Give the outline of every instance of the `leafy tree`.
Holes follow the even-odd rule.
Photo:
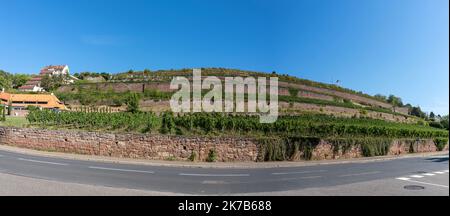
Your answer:
[[[436,117],[434,113],[435,112],[430,112],[429,117],[430,119],[434,120]]]
[[[426,118],[426,114],[423,112],[419,106],[415,107],[411,107],[413,108],[410,110],[410,115],[411,115],[422,118]]]
[[[387,99],[387,102],[391,104],[396,107],[404,106],[403,105],[403,103],[401,98],[394,95],[390,95]]]
[[[10,89],[12,85],[11,76],[11,74],[5,71],[1,70],[0,71],[0,91],[3,87],[6,90]]]
[[[376,94],[374,97],[381,100],[386,101],[387,101],[387,97],[384,95],[380,94]]]
[[[436,117],[437,116],[433,113],[435,112],[430,112],[430,119],[435,119]]]
[[[443,116],[440,122],[443,127],[448,130],[449,130],[449,115],[445,115],[447,116]]]
[[[403,106],[403,103],[401,98],[399,97],[393,96],[395,95],[390,95],[387,100],[387,102],[393,105],[394,112],[395,112],[395,108]]]
[[[68,79],[67,75],[57,75],[49,76],[51,75],[46,75],[42,78],[41,83],[41,87],[45,89],[47,91],[53,91],[66,83],[64,82]]]
[[[107,81],[111,79],[111,75],[108,73],[104,72],[103,71],[100,75]]]
[[[27,81],[31,79],[31,77],[30,75],[22,74],[14,74],[16,75],[12,75],[12,87],[14,88],[18,88],[24,85]]]

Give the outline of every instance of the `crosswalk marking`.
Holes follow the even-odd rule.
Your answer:
[[[449,187],[448,185],[444,185],[427,182],[418,181],[412,180],[415,179],[422,179],[423,177],[424,181],[426,178],[424,177],[429,177],[438,175],[447,174],[448,172],[448,170],[441,170],[443,171],[438,171],[421,173],[420,175],[412,175],[405,177],[399,177],[395,179],[408,182],[421,184],[434,186],[446,188],[450,188]]]

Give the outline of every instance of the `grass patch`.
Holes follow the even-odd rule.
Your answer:
[[[28,120],[24,117],[19,117],[7,116],[5,121],[0,121],[0,126],[13,127],[23,127],[29,124]]]

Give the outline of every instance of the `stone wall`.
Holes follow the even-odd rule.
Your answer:
[[[205,161],[211,148],[217,150],[217,161],[255,161],[257,157],[257,145],[251,139],[231,138],[196,138],[160,135],[121,134],[72,131],[64,131],[24,128],[14,128],[0,127],[0,144],[46,151],[54,151],[70,153],[128,158],[159,160],[166,160],[170,159],[179,160],[187,160],[192,152],[195,152],[198,160]]]
[[[342,98],[354,101],[359,103],[366,104],[374,106],[377,106],[390,109],[392,108],[392,105],[373,99],[350,93],[333,90],[331,89],[321,88],[299,84],[284,82],[279,82],[279,86],[281,87],[290,88],[294,88],[313,92],[320,93],[328,95],[333,95]]]
[[[334,97],[327,95],[315,93],[314,92],[304,91],[300,90],[297,96],[299,97],[315,99],[330,101],[334,101]]]
[[[0,127],[0,144],[45,151],[55,151],[59,152],[127,158],[158,160],[187,160],[194,151],[197,156],[197,161],[204,161],[208,158],[208,154],[211,149],[215,149],[217,153],[217,161],[226,162],[241,161],[257,161],[260,148],[256,140],[249,138],[233,138],[187,137],[163,135],[135,134],[128,133],[122,134],[55,130],[51,130],[28,128],[22,128]],[[322,139],[312,152],[312,160],[336,159],[349,158],[357,158],[362,157],[361,149],[359,145],[353,146],[345,150],[334,151],[333,145]],[[399,140],[395,140],[392,144],[388,155],[408,154],[412,148],[416,152],[435,152],[437,150],[432,140],[421,140],[417,141]],[[299,161],[302,156],[303,152],[299,152],[291,159]],[[448,142],[445,148],[448,151]]]
[[[413,117],[403,116],[399,115],[395,115],[387,113],[372,111],[368,111],[365,113],[361,113],[361,111],[357,109],[324,105],[313,104],[305,103],[295,103],[279,102],[279,106],[283,109],[288,111],[287,113],[305,112],[304,111],[310,112],[321,113],[329,115],[333,115],[341,117],[369,117],[374,119],[378,119],[403,123],[413,123],[417,122],[417,119]]]

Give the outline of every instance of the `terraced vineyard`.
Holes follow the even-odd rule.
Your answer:
[[[44,110],[44,111],[35,110],[30,113],[27,118],[30,123],[42,126],[51,126],[86,129],[91,130],[118,130],[142,132],[153,132],[174,133],[196,135],[221,135],[238,134],[244,136],[290,136],[294,135],[318,137],[374,137],[397,138],[427,138],[448,137],[448,131],[419,125],[395,123],[372,119],[331,117],[326,115],[317,115],[283,116],[276,122],[272,124],[263,124],[259,122],[259,117],[255,116],[214,114],[204,113],[198,113],[175,116],[171,113],[165,113],[159,116],[148,112],[129,113],[73,112],[56,112]]]
[[[295,106],[295,104],[311,104],[320,106],[322,107],[313,111],[319,114],[326,114],[339,117],[348,116],[345,111],[335,111],[334,107],[341,108],[345,108],[358,111],[358,117],[369,117],[389,121],[412,122],[418,122],[417,118],[410,116],[406,107],[394,107],[387,100],[331,84],[326,84],[275,73],[270,74],[266,73],[220,68],[202,68],[202,76],[216,76],[220,78],[234,76],[249,77],[271,77],[275,76],[279,78],[279,101],[292,104],[294,108],[290,109],[288,113],[294,113],[306,111],[300,106]],[[183,69],[179,70],[162,70],[153,72],[147,71],[130,72],[112,75],[108,81],[91,83],[87,82],[80,82],[76,84],[63,86],[56,91],[56,95],[70,107],[85,106],[105,106],[124,107],[124,102],[130,93],[135,93],[139,94],[143,110],[157,112],[169,111],[170,109],[168,101],[175,90],[170,89],[170,82],[173,77],[178,76],[183,76],[189,79],[192,75],[192,69]],[[149,101],[157,101],[163,103],[156,110]],[[374,112],[369,115],[365,114],[369,112]],[[284,112],[286,108],[279,111]]]
[[[35,126],[50,128],[59,128],[79,129],[93,131],[106,131],[147,133],[160,134],[170,134],[188,136],[209,136],[213,137],[224,136],[237,136],[255,138],[262,146],[264,153],[260,159],[266,161],[289,160],[296,152],[301,151],[305,153],[312,152],[322,139],[333,144],[335,151],[344,150],[359,145],[364,156],[377,156],[386,155],[394,139],[399,139],[410,142],[411,146],[418,141],[432,138],[438,150],[442,150],[447,143],[449,134],[447,130],[437,129],[426,126],[388,122],[379,120],[356,118],[342,118],[323,115],[283,116],[275,124],[261,124],[257,116],[212,114],[208,113],[201,113],[181,115],[174,115],[169,112],[158,115],[148,112],[127,113],[83,112],[59,112],[34,110],[26,117],[30,123]],[[312,155],[303,155],[304,159],[309,159]]]

